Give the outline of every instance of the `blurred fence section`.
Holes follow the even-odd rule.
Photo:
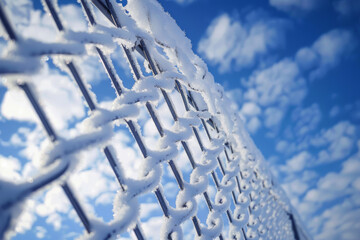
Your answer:
[[[51,142],[42,159],[42,167],[31,182],[15,183],[0,180],[0,238],[10,236],[13,232],[25,200],[35,192],[44,190],[47,186],[60,185],[85,228],[84,237],[88,239],[111,239],[127,232],[136,239],[146,239],[139,216],[139,211],[145,193],[154,193],[163,214],[161,237],[165,239],[181,239],[187,236],[183,229],[184,221],[191,221],[193,232],[197,239],[308,239],[307,235],[297,220],[286,197],[280,187],[276,185],[261,154],[254,145],[237,114],[231,108],[232,102],[226,96],[222,87],[215,83],[204,62],[192,52],[190,42],[174,21],[155,0],[128,0],[125,7],[113,0],[78,0],[89,23],[89,31],[75,32],[65,28],[56,1],[42,0],[44,9],[51,17],[62,38],[54,43],[23,38],[13,26],[11,16],[6,14],[6,5],[0,0],[0,18],[11,48],[0,60],[0,73],[7,88],[19,88],[24,92]],[[89,110],[89,116],[82,122],[86,126],[80,135],[70,139],[59,137],[40,102],[42,97],[36,94],[37,82],[29,76],[40,70],[45,57],[53,58],[56,65],[73,79]],[[113,221],[103,222],[87,213],[68,180],[73,173],[78,160],[75,154],[93,148],[101,148],[105,159],[111,167],[119,189],[114,200]],[[103,109],[97,103],[86,79],[79,70],[83,57],[89,54],[97,54],[108,76],[108,82],[116,93],[112,109]],[[111,145],[115,132],[114,123],[127,126],[142,156],[141,169],[136,177],[127,177],[123,162],[128,160],[116,155]],[[117,44],[121,46],[134,78],[131,88],[126,88],[119,76],[119,70],[112,65],[111,49]],[[157,143],[149,147],[144,140],[139,114],[146,111],[159,135]],[[163,190],[163,179],[166,174],[171,176],[179,189],[175,202],[170,202]],[[180,152],[185,155],[192,170],[187,181],[178,163]],[[163,113],[159,111],[159,104],[162,100],[170,111],[172,127],[165,127]],[[101,12],[109,22],[104,25],[97,19]],[[214,186],[217,192],[214,196],[209,195],[209,186]],[[207,210],[199,208],[199,204],[206,204]],[[174,98],[180,99],[180,104],[174,104]],[[196,141],[190,142],[191,137]]]

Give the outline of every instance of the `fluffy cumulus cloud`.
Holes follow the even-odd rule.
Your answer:
[[[336,236],[335,239],[357,239],[358,235],[358,214],[360,210],[360,202],[358,201],[359,193],[355,183],[359,177],[360,171],[360,157],[359,153],[360,147],[360,141],[357,142],[358,148],[357,153],[354,154],[343,163],[341,171],[337,172],[330,172],[319,180],[315,188],[311,189],[306,195],[304,199],[305,201],[321,203],[325,202],[340,201],[340,204],[336,204],[320,213],[310,222],[309,226],[312,226],[312,231],[317,239],[324,239]]]
[[[247,102],[245,103],[244,103],[241,110],[240,110],[242,114],[250,116],[255,116],[260,114],[261,113],[261,109],[260,108],[256,103],[252,102]]]
[[[286,165],[281,167],[282,172],[283,171],[289,172],[297,172],[302,171],[311,160],[312,159],[312,155],[308,152],[306,151],[304,151],[296,155],[290,159],[286,161]]]
[[[342,60],[347,58],[357,46],[355,34],[351,30],[341,29],[334,29],[323,34],[310,46],[299,49],[293,57],[283,58],[276,62],[263,64],[251,73],[249,77],[241,82],[246,90],[236,97],[241,101],[239,111],[243,118],[248,129],[251,133],[255,133],[264,126],[269,131],[267,136],[273,137],[278,134],[280,125],[287,116],[292,107],[297,107],[292,116],[297,121],[292,133],[298,136],[304,136],[317,127],[322,118],[322,114],[317,104],[305,107],[302,104],[308,92],[308,81],[322,78],[332,69],[336,67]],[[242,68],[253,65],[259,60],[264,59],[271,50],[281,47],[284,36],[284,31],[288,25],[283,20],[259,17],[254,18],[260,11],[254,11],[246,16],[243,20],[239,20],[225,13],[215,19],[208,28],[206,34],[199,43],[198,50],[211,62],[219,66],[219,71],[224,72],[235,66]],[[310,10],[321,4],[321,1],[275,1],[271,3],[277,6],[301,7],[305,9]],[[335,108],[329,115],[334,116],[338,113]]]
[[[221,15],[212,21],[207,30],[205,35],[200,41],[198,47],[198,52],[204,56],[209,62],[219,66],[219,71],[224,72],[229,71],[231,67],[242,68],[252,66],[260,59],[268,54],[272,50],[283,47],[285,42],[285,29],[289,26],[285,20],[272,18],[268,17],[263,11],[255,11],[248,14],[244,19],[240,19],[233,17],[226,13]]]
[[[297,64],[290,59],[284,59],[266,68],[254,72],[245,84],[247,90],[244,94],[243,98],[245,102],[240,111],[240,112],[244,117],[249,130],[254,133],[261,125],[260,119],[262,120],[265,127],[276,132],[276,130],[282,121],[290,106],[296,106],[302,102],[307,93],[307,88],[305,79],[302,76]]]
[[[348,122],[340,122],[328,129],[322,130],[317,136],[312,138],[311,145],[317,148],[318,155],[305,151],[300,152],[296,154],[287,161],[285,165],[279,166],[281,171],[285,173],[285,180],[283,184],[284,189],[290,197],[293,206],[300,212],[303,219],[308,223],[307,225],[312,235],[317,239],[357,239],[358,230],[357,232],[358,217],[354,217],[360,209],[360,202],[358,201],[359,193],[358,183],[360,174],[360,142],[356,127]],[[313,161],[322,164],[336,160],[343,160],[339,165],[340,170],[330,171],[321,175],[308,174],[310,169],[314,167]],[[286,143],[278,143],[279,150],[284,150]],[[350,139],[346,144],[338,143],[344,138]],[[327,152],[327,158],[323,160],[322,152]]]
[[[5,157],[1,155],[0,156],[0,167],[2,170],[0,173],[0,179],[2,180],[13,181],[17,181],[21,179],[21,175],[20,172],[21,168],[21,164],[19,160],[16,158],[9,156],[11,157]]]
[[[305,79],[302,78],[298,66],[290,59],[284,59],[269,67],[255,72],[250,78],[247,85],[250,89],[245,94],[245,98],[253,99],[257,101],[259,105],[264,106],[273,106],[273,105],[282,107],[291,104],[295,105],[301,102],[304,98],[307,92]]]
[[[342,29],[335,29],[324,34],[317,39],[311,47],[302,48],[297,52],[296,56],[296,60],[299,65],[302,69],[310,71],[310,79],[316,79],[321,77],[325,75],[329,70],[333,68],[340,63],[341,60],[348,56],[356,46],[356,39],[354,35],[351,31]]]
[[[310,106],[306,108],[298,108],[293,111],[292,115],[292,119],[295,123],[294,128],[295,133],[299,136],[303,136],[311,131],[316,129],[320,121],[322,116],[319,105],[315,103]]]
[[[357,47],[355,35],[351,31],[342,29],[334,29],[320,36],[310,47],[306,47],[299,49],[293,58],[285,58],[267,66],[253,71],[248,79],[242,82],[246,90],[240,97],[242,101],[241,106],[239,110],[245,121],[249,131],[255,133],[263,126],[270,130],[269,136],[275,136],[282,121],[289,113],[290,107],[297,107],[292,112],[291,117],[296,124],[292,131],[292,135],[304,136],[309,132],[315,130],[322,118],[322,114],[320,110],[319,105],[315,103],[309,106],[303,106],[303,102],[308,92],[308,86],[307,79],[312,80],[321,78],[329,71],[337,66],[342,60],[351,55],[353,50]],[[333,117],[337,115],[339,111],[338,107],[333,108],[329,114]]]
[[[325,211],[319,216],[314,219],[323,223],[319,228],[319,232],[315,236],[316,239],[353,239],[353,240],[357,239],[360,233],[359,229],[360,229],[359,221],[358,217],[360,213],[360,208],[359,203],[357,199],[360,196],[355,196],[357,197],[350,198],[346,200],[340,204],[332,207]]]
[[[257,131],[260,128],[261,124],[261,123],[258,117],[257,116],[261,114],[261,108],[254,102],[245,102],[240,110],[240,114],[246,119],[248,119],[247,126],[248,130],[253,133]]]
[[[358,137],[358,131],[356,126],[347,121],[338,122],[338,123],[332,126],[327,129],[323,129],[316,133],[315,134],[309,131],[312,124],[305,121],[300,118],[299,121],[294,121],[293,128],[299,134],[294,136],[288,140],[281,140],[276,145],[276,150],[285,156],[289,156],[284,165],[279,166],[280,170],[289,176],[301,171],[321,165],[343,160],[347,157],[354,151]],[[302,130],[302,126],[306,126],[307,131],[303,132]],[[303,125],[298,123],[306,123]]]
[[[305,181],[303,181],[300,179],[296,179],[292,181],[282,185],[282,186],[287,193],[290,193],[289,196],[298,196],[303,194],[304,193],[305,193],[309,186],[308,185]]]
[[[338,123],[332,127],[326,130],[323,130],[311,140],[311,145],[318,147],[323,147],[323,150],[319,151],[318,156],[318,163],[323,163],[335,161],[340,160],[344,158],[350,154],[353,148],[356,143],[357,135],[357,131],[354,125],[347,121],[343,121]]]
[[[248,121],[246,125],[248,129],[251,133],[255,133],[261,126],[262,124],[258,117],[253,117],[249,120]]]
[[[39,239],[41,239],[45,237],[47,232],[46,228],[39,226],[38,226],[34,229],[36,229],[36,237]]]

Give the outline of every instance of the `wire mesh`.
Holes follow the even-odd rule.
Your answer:
[[[1,239],[13,230],[23,202],[32,194],[54,184],[60,184],[85,229],[84,237],[90,239],[104,239],[115,238],[120,234],[129,231],[138,239],[146,239],[137,211],[141,204],[139,200],[148,192],[153,192],[163,213],[162,239],[182,239],[184,234],[182,228],[186,220],[190,220],[197,239],[307,239],[306,235],[297,222],[285,197],[280,188],[275,184],[262,158],[244,129],[238,116],[229,112],[225,105],[227,100],[221,91],[219,96],[215,96],[218,106],[209,106],[209,92],[196,85],[189,83],[179,60],[177,65],[163,54],[170,49],[133,18],[136,12],[128,12],[119,4],[112,0],[80,0],[79,2],[90,25],[89,31],[75,33],[66,29],[59,14],[57,3],[50,0],[44,0],[43,4],[45,9],[51,16],[58,30],[66,37],[61,45],[53,45],[42,42],[32,42],[33,51],[20,51],[1,60],[0,74],[8,80],[7,87],[18,87],[23,90],[37,115],[52,145],[41,173],[32,183],[17,184],[0,181],[0,195],[8,194],[10,187],[12,194],[0,201],[1,213],[1,221],[0,233]],[[78,87],[90,111],[85,121],[89,127],[88,131],[72,139],[61,139],[56,133],[39,101],[42,97],[35,94],[36,82],[24,80],[26,75],[39,70],[44,56],[56,57],[60,60],[60,64]],[[74,154],[101,146],[120,188],[114,202],[114,219],[109,222],[101,222],[88,215],[67,179],[71,176],[74,163]],[[75,57],[81,57],[91,52],[97,54],[116,94],[115,107],[111,111],[101,108],[94,100],[89,85],[80,73]],[[126,125],[134,139],[143,158],[143,167],[139,178],[130,178],[125,176],[121,161],[127,161],[118,157],[109,143],[114,131],[114,122],[121,120],[121,125]],[[125,88],[106,48],[106,41],[119,43],[119,38],[123,40],[120,44],[134,77],[134,83],[131,89]],[[137,119],[141,109],[146,109],[159,134],[159,149],[150,149],[144,141],[141,130],[142,126]],[[29,40],[22,38],[13,27],[0,0],[0,11],[1,21],[10,41],[20,49],[29,46]],[[164,192],[162,181],[162,172],[169,170],[179,189],[175,202],[171,203]],[[164,101],[171,115],[173,126],[169,128],[162,123],[163,113],[158,110],[157,101]],[[182,153],[187,159],[192,171],[188,174],[184,173],[178,166],[177,160]],[[113,24],[113,28],[106,27],[98,23],[93,7],[94,6]],[[156,6],[156,14],[166,14],[156,1],[151,6],[145,1],[138,1],[144,8]],[[209,75],[206,68],[192,63],[197,70],[203,74],[202,79]],[[204,203],[208,209],[205,217],[201,215],[198,206]],[[208,192],[208,185],[216,187],[216,194],[213,200]],[[181,111],[174,106],[173,98],[181,99]],[[146,73],[139,63],[140,57],[145,61],[145,66],[151,74]],[[171,49],[181,56],[183,48]],[[169,168],[161,168],[164,162]]]

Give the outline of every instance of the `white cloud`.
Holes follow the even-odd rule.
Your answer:
[[[179,191],[179,189],[177,185],[173,182],[167,182],[163,183],[163,189],[167,198],[175,198],[177,194]],[[169,170],[170,172],[170,169]]]
[[[97,197],[102,193],[107,192],[111,186],[109,182],[113,182],[112,180],[110,181],[106,179],[106,178],[99,170],[95,169],[89,169],[91,170],[87,170],[79,172],[71,177],[71,182],[73,187],[75,191],[79,193],[79,196],[92,199]],[[90,187],[85,187],[87,186],[92,186]]]
[[[246,124],[247,128],[251,133],[255,133],[261,126],[261,121],[256,117],[252,117]]]
[[[311,80],[323,77],[330,69],[338,65],[342,59],[349,55],[356,46],[356,40],[354,35],[351,31],[342,29],[334,29],[324,34],[318,38],[310,48],[309,47],[303,48],[298,51],[296,55],[296,60],[299,65],[305,70],[309,69],[313,69],[310,73],[310,78]]]
[[[31,199],[27,199],[24,204],[24,209],[21,213],[19,217],[17,219],[15,228],[15,232],[20,233],[24,233],[29,230],[30,230],[37,218],[34,212],[35,201]]]
[[[345,136],[342,136],[342,137],[338,139],[330,145],[329,150],[331,156],[331,160],[332,159],[336,160],[341,159],[348,155],[351,151],[353,147],[353,139],[350,138]]]
[[[97,204],[107,205],[112,203],[113,198],[109,199],[109,197],[114,196],[117,189],[119,189],[117,182],[115,181],[113,173],[108,172],[109,165],[106,161],[104,157],[100,157],[100,149],[93,150],[82,153],[79,158],[87,160],[80,162],[75,171],[71,176],[68,182],[87,213],[87,215],[100,215],[103,213],[97,213],[90,201],[92,200]],[[56,231],[65,226],[67,227],[69,223],[68,221],[64,222],[64,217],[75,221],[79,221],[69,201],[60,186],[52,186],[38,201],[34,208],[36,210],[36,214],[45,218],[47,223],[53,226]],[[112,178],[108,178],[110,174]]]
[[[261,125],[260,119],[264,119],[264,125],[272,131],[272,135],[277,132],[279,125],[287,112],[288,108],[293,105],[297,105],[302,102],[307,93],[307,89],[305,79],[301,77],[299,68],[296,63],[289,59],[284,59],[264,69],[255,71],[244,84],[247,90],[244,94],[244,99],[245,103],[239,112],[244,116],[249,131],[255,133]],[[257,116],[257,118],[253,118],[253,116]]]
[[[360,177],[358,177],[352,184],[355,189],[359,191],[360,191]]]
[[[173,1],[181,5],[187,5],[192,3],[196,1],[197,0],[170,0]]]
[[[360,173],[360,140],[358,140],[357,143],[358,152],[352,156],[347,160],[343,163],[343,165],[342,172],[345,174],[353,174]]]
[[[360,213],[360,203],[355,199],[360,196],[355,196],[346,199],[339,204],[336,205],[329,208],[314,218],[308,223],[316,239],[358,239],[360,226],[358,217]],[[317,223],[319,224],[312,224]]]
[[[321,4],[322,0],[269,0],[270,5],[271,5],[279,10],[291,13],[308,12],[315,9],[316,8]]]
[[[317,65],[319,61],[319,57],[312,49],[308,47],[304,47],[297,51],[295,58],[297,63],[303,70],[307,70],[311,69]]]
[[[9,142],[5,144],[7,144],[15,146],[20,146],[25,147],[26,145],[26,138],[29,133],[30,135],[31,129],[24,127],[20,127],[17,132],[13,134],[10,138]]]
[[[70,76],[65,75],[60,71],[53,68],[49,69],[48,62],[44,62],[42,70],[36,75],[29,77],[32,81],[36,81],[36,92],[41,96],[39,100],[43,105],[51,123],[58,129],[62,130],[66,128],[70,121],[81,118],[85,114],[83,101],[79,91]],[[43,41],[52,42],[56,41],[59,37],[60,33],[56,30],[55,25],[49,14],[46,14],[39,10],[31,10],[33,2],[25,0],[20,1],[8,1],[7,4],[11,16],[11,20],[19,34],[25,38],[32,38]],[[5,94],[1,107],[1,113],[5,118],[23,121],[29,121],[36,122],[38,121],[31,106],[25,98],[24,94],[19,90],[9,89]],[[63,22],[67,29],[78,30],[86,30],[88,26],[83,13],[79,5],[68,4],[60,6],[60,10]],[[85,81],[92,81],[104,78],[105,74],[99,60],[94,56],[90,56],[82,59],[85,64],[79,64],[80,72]],[[71,104],[72,108],[68,108]]]
[[[225,91],[226,96],[230,99],[238,100],[242,99],[243,94],[243,90],[239,88],[234,88],[236,89],[230,89]],[[234,110],[235,111],[237,111],[240,106],[234,101],[232,101],[231,104],[230,108]],[[225,84],[226,86],[226,83]]]
[[[36,115],[30,103],[27,99],[25,94],[22,90],[18,89],[14,89],[6,92],[4,96],[3,101],[1,105],[1,113],[5,118],[10,119],[14,119],[22,121],[31,121],[36,122]]]
[[[283,184],[282,186],[286,192],[288,196],[295,196],[300,195],[306,192],[306,191],[309,187],[308,184],[300,179],[296,179],[296,180]]]
[[[291,145],[292,144],[284,140],[281,140],[277,142],[276,146],[276,150],[281,153],[285,153],[285,152],[289,151],[289,149]]]
[[[42,203],[36,206],[36,212],[41,216],[50,216],[54,213],[67,213],[70,209],[70,204],[61,188],[58,186],[51,188],[50,190],[46,192],[44,199]]]
[[[360,171],[360,141],[358,141],[358,152],[353,155],[347,160],[343,162],[341,171],[337,172],[329,172],[318,180],[316,186],[306,193],[305,197],[300,201],[306,205],[315,205],[312,211],[306,212],[303,214],[309,221],[308,225],[311,230],[313,235],[318,239],[327,239],[335,237],[335,239],[356,239],[357,227],[351,227],[358,224],[358,213],[360,205],[358,184]],[[312,215],[317,211],[324,211],[315,215]],[[323,207],[325,203],[329,207],[323,208]]]
[[[344,135],[347,136],[353,136],[355,135],[356,127],[351,123],[347,121],[341,121],[336,124],[330,128],[321,130],[320,134],[319,134],[312,139],[311,143],[315,146],[322,146],[334,141]]]
[[[344,16],[347,16],[354,15],[360,12],[360,2],[357,0],[337,0],[333,2],[334,9],[340,14]]]
[[[322,130],[321,133],[311,139],[311,144],[316,147],[326,146],[327,148],[321,150],[318,154],[317,164],[335,161],[343,159],[350,154],[355,144],[356,136],[356,127],[347,121],[343,121],[338,123],[332,127],[326,130]]]
[[[44,238],[47,232],[46,228],[39,226],[38,226],[35,228],[36,232],[36,237],[40,239]]]
[[[307,216],[314,213],[318,208],[319,204],[315,202],[303,201],[296,203],[295,206],[297,210],[297,211],[301,213],[302,217]]]
[[[142,223],[142,228],[144,232],[144,235],[147,236],[148,239],[152,239],[154,240],[161,239],[161,228],[163,221],[163,217],[153,217],[148,220],[149,221],[143,222]]]
[[[161,212],[160,207],[158,203],[142,203],[140,209],[140,218],[142,219],[146,219],[154,215],[154,213],[158,213],[158,215],[161,215]]]
[[[140,176],[139,171],[140,170],[142,161],[141,160],[142,158],[139,153],[138,148],[138,147],[132,138],[126,132],[120,131],[122,132],[117,132],[112,141],[112,145],[115,150],[117,158],[118,158],[121,165],[123,169],[127,169],[123,172],[126,177],[136,178]]]
[[[55,26],[52,25],[51,18],[49,15],[42,15],[40,10],[36,11],[31,10],[33,4],[31,0],[21,0],[17,1],[5,1],[6,9],[11,17],[11,21],[15,28],[20,30],[18,31],[21,32],[22,36],[29,38],[39,38],[39,31],[47,34],[47,40],[51,40],[53,41],[56,36],[55,31]],[[4,33],[0,31],[0,36],[4,36]],[[47,18],[43,21],[42,17]],[[28,29],[31,25],[32,29]],[[41,22],[43,24],[38,24]]]
[[[49,215],[46,220],[46,223],[49,224],[53,225],[53,228],[56,230],[60,230],[60,229],[62,226],[62,220],[63,220],[61,216],[59,214],[55,213],[54,213],[50,215]]]
[[[212,21],[206,32],[206,35],[199,41],[198,52],[204,55],[208,60],[214,64],[219,65],[219,71],[224,72],[229,71],[232,66],[234,66],[239,69],[240,68],[248,67],[253,65],[270,51],[284,46],[285,38],[285,29],[287,25],[287,22],[283,20],[270,18],[260,11],[254,11],[247,15],[244,21],[238,20],[226,14],[221,15]]]
[[[1,155],[0,156],[0,170],[1,168],[0,175],[0,179],[1,179],[14,182],[15,181],[17,181],[21,179],[21,175],[20,171],[21,169],[21,165],[20,161],[16,158],[9,156],[11,157],[5,157]]]
[[[32,168],[37,164],[33,165],[35,162],[35,158],[39,155],[41,142],[45,139],[45,134],[43,129],[39,126],[38,126],[33,129],[27,129],[24,133],[21,128],[9,138],[12,140],[14,136],[18,136],[23,139],[22,140],[21,144],[19,144],[14,146],[23,147],[18,152],[20,156],[33,160],[25,164],[24,167],[23,171],[24,177],[30,177],[32,176],[34,172]]]
[[[268,106],[276,104],[280,106],[287,106],[291,104],[295,105],[300,103],[306,95],[307,91],[305,80],[300,76],[300,72],[298,66],[294,62],[289,59],[284,59],[279,62],[265,69],[256,71],[249,79],[248,86],[253,89],[258,97],[258,103],[262,106]]]
[[[333,172],[326,175],[319,180],[317,184],[320,189],[329,190],[333,190],[338,191],[343,190],[350,184],[351,178],[350,176],[341,174],[333,173]]]
[[[308,92],[307,85],[303,75],[309,72],[309,78],[312,79],[320,78],[339,63],[356,46],[354,34],[347,30],[335,29],[319,37],[311,47],[305,47],[299,50],[296,55],[294,60],[287,58],[280,61],[268,67],[254,71],[248,80],[243,82],[247,90],[243,95],[243,100],[245,103],[240,110],[248,127],[249,131],[254,133],[259,129],[261,125],[257,120],[264,120],[263,125],[272,131],[267,135],[273,137],[277,133],[278,127],[284,117],[285,117],[290,106],[297,106],[301,104]],[[321,119],[321,113],[318,104],[314,104],[306,108],[299,108],[294,111],[292,118],[297,121],[294,129],[296,136],[306,136],[307,133],[316,129]],[[344,146],[346,139],[342,139],[341,142]],[[261,107],[260,111],[256,110],[256,106]],[[327,158],[324,151],[322,158]],[[251,119],[252,114],[258,117]],[[336,153],[341,155],[341,151]]]
[[[265,126],[269,128],[274,127],[280,124],[284,116],[284,112],[280,109],[278,108],[270,107],[266,109],[265,114]]]
[[[297,154],[290,159],[286,161],[286,165],[285,166],[281,166],[281,170],[285,172],[298,172],[303,170],[312,158],[312,156],[309,152],[305,151],[302,152]]]
[[[321,189],[311,189],[311,190],[307,192],[304,198],[305,201],[313,202],[318,203],[322,203],[332,201],[336,199],[340,198],[346,195],[349,192],[342,191],[340,192],[336,191],[332,191]]]
[[[56,129],[61,130],[65,129],[71,121],[80,118],[85,114],[83,102],[79,91],[71,80],[66,76],[59,73],[59,71],[52,69],[51,70],[46,64],[42,71],[37,75],[32,78],[37,82],[35,90],[39,97],[39,101],[42,105],[47,116]],[[4,117],[8,119],[12,119],[20,121],[24,121],[39,122],[38,117],[36,116],[32,107],[22,91],[18,89],[9,89],[5,94],[1,107],[1,112]],[[67,106],[73,106],[70,108]]]
[[[360,209],[359,193],[360,181],[360,141],[357,141],[358,148],[356,153],[352,155],[345,161],[343,161],[341,170],[336,172],[330,172],[323,174],[317,176],[310,172],[305,173],[300,176],[299,172],[290,172],[291,166],[302,170],[305,161],[296,161],[297,155],[287,162],[286,166],[280,166],[281,170],[287,171],[287,177],[283,187],[289,196],[294,207],[300,214],[313,235],[317,239],[358,239],[358,216]],[[327,130],[323,130],[319,136],[315,137],[317,146],[328,146],[329,142],[334,141],[339,138],[344,134],[354,134],[354,126],[347,122],[342,122]],[[286,147],[286,143],[282,143],[279,148]]]
[[[321,113],[320,108],[318,104],[315,103],[310,106],[306,108],[298,108],[293,111],[292,115],[292,119],[295,124],[294,129],[296,134],[300,136],[302,136],[310,132],[311,131],[316,129],[321,119],[322,114]]]
[[[98,197],[96,199],[95,203],[96,205],[100,204],[105,205],[112,204],[114,197],[115,199],[115,194],[112,192],[106,192],[104,193],[100,193]]]
[[[77,166],[77,172],[72,177],[71,184],[84,207],[91,216],[94,212],[92,207],[89,203],[89,200],[93,200],[97,203],[108,204],[112,204],[112,198],[109,202],[109,196],[103,196],[104,193],[113,196],[115,191],[114,189],[118,189],[117,183],[114,180],[114,176],[110,169],[110,167],[98,148],[93,150],[84,152],[79,159],[86,159]],[[24,212],[25,220],[20,219],[20,228],[26,230],[30,228],[38,215],[45,218],[47,223],[53,226],[56,231],[65,226],[67,227],[69,223],[64,221],[63,217],[76,216],[71,208],[68,200],[60,187],[52,187],[32,205],[33,211],[28,211]],[[37,127],[31,130],[23,128],[19,129],[17,134],[19,139],[15,141],[19,146],[24,147],[21,151],[26,158],[33,159],[39,151],[40,144],[44,139],[43,130]],[[24,177],[28,177],[39,171],[30,162],[25,164],[25,167],[18,164],[19,160],[7,158],[11,160],[5,162],[0,159],[0,166],[3,162],[8,169],[6,175],[14,175],[17,171],[21,169]],[[129,136],[125,135],[120,133],[115,135],[117,150],[121,152],[124,156],[128,155],[128,148],[127,143]],[[69,137],[79,134],[78,130],[75,128],[70,131],[64,129],[63,133]],[[134,165],[131,158],[128,158],[130,165]],[[127,172],[132,175],[135,172]],[[98,196],[103,198],[98,200]],[[76,221],[79,219],[72,218]]]
[[[336,105],[337,106],[333,106],[330,111],[329,114],[330,117],[336,117],[339,113],[340,111],[340,107]]]
[[[66,29],[70,29],[74,31],[83,31],[87,30],[88,24],[83,12],[82,11],[81,7],[79,5],[71,4],[68,4],[60,6],[60,15],[62,18],[62,20],[65,24]]]
[[[351,117],[355,119],[355,120],[359,120],[360,118],[360,100],[356,100],[354,103],[352,103],[345,105],[345,110],[350,113]]]
[[[303,180],[304,181],[309,181],[316,180],[318,177],[318,173],[314,171],[307,171],[309,170],[303,172],[301,177]]]
[[[256,103],[252,102],[245,102],[242,106],[242,107],[240,111],[241,114],[249,116],[255,116],[260,114],[261,113],[261,109],[260,108]]]
[[[33,7],[33,2],[30,0],[8,1],[6,1],[6,8],[10,14],[11,17],[11,21],[18,33],[20,33],[22,37],[35,39],[47,42],[54,42],[59,35],[59,33],[52,18],[49,14],[45,14],[40,10],[35,10]],[[60,5],[61,20],[64,24],[67,29],[76,30],[85,30],[87,26],[86,20],[82,12],[81,8],[77,5],[72,4]]]

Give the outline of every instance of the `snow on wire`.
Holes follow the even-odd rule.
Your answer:
[[[161,232],[161,239],[183,239],[183,222],[191,219],[197,239],[308,239],[307,234],[300,225],[298,219],[281,188],[276,184],[261,154],[252,141],[237,114],[230,109],[231,102],[226,96],[222,87],[215,83],[205,64],[191,49],[190,41],[156,0],[128,0],[125,7],[113,0],[78,0],[91,27],[85,32],[76,32],[66,29],[62,22],[57,3],[51,0],[43,0],[44,9],[49,13],[62,37],[54,44],[23,38],[14,29],[0,0],[0,18],[9,40],[9,46],[0,60],[0,73],[7,88],[21,88],[26,95],[52,143],[41,151],[42,163],[38,176],[30,182],[14,183],[0,180],[0,238],[12,237],[17,219],[23,209],[24,201],[32,194],[59,183],[86,230],[82,237],[86,239],[112,239],[125,232],[133,232],[137,239],[146,239],[139,216],[141,205],[139,200],[145,193],[154,192],[164,216]],[[45,56],[53,57],[54,64],[72,77],[90,110],[89,116],[83,121],[83,133],[71,139],[63,139],[57,135],[39,101],[42,97],[35,94],[36,83],[25,76],[38,72]],[[104,222],[87,215],[67,180],[74,170],[77,160],[75,154],[98,146],[102,149],[119,184],[119,190],[114,198],[113,221]],[[117,96],[111,110],[100,108],[94,99],[94,94],[77,68],[83,55],[98,54]],[[140,176],[136,178],[126,177],[122,165],[113,148],[109,143],[114,134],[114,121],[128,127],[143,157]],[[112,62],[110,54],[116,44],[121,45],[135,81],[131,89],[125,88]],[[141,127],[137,120],[142,108],[147,110],[159,134],[158,149],[151,149],[145,143],[141,134]],[[171,206],[163,191],[162,176],[167,169],[171,172],[180,190],[176,197],[175,206]],[[192,169],[188,183],[176,164],[180,147],[185,152]],[[161,121],[161,114],[157,114],[158,100],[164,100],[174,121],[172,128],[166,128]],[[173,103],[171,94],[174,90],[181,98],[185,114],[180,116]],[[206,222],[201,222],[198,216],[198,201],[204,201],[208,208]],[[97,8],[113,24],[113,28],[98,23],[93,7]],[[194,136],[201,150],[201,157],[195,159],[189,139]],[[136,51],[142,57],[151,76],[145,74],[135,56]],[[211,199],[207,189],[210,184],[216,187],[215,199]],[[164,163],[171,167],[163,168]]]

